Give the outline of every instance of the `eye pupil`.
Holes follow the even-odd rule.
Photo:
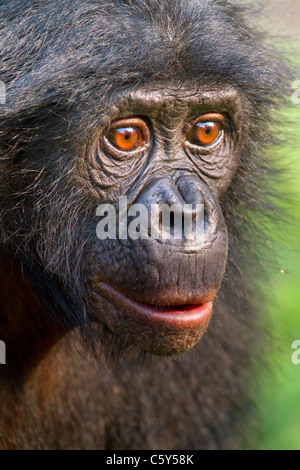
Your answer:
[[[187,141],[195,145],[201,146],[203,147],[211,145],[217,141],[220,136],[222,129],[221,122],[217,121],[200,121],[195,124],[187,135]]]
[[[129,151],[134,149],[144,144],[142,132],[138,127],[120,127],[112,129],[108,136],[108,140],[117,148],[124,151]]]

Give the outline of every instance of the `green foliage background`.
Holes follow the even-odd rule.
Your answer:
[[[272,366],[271,377],[267,369],[260,371],[259,382],[264,384],[263,389],[257,396],[257,402],[262,414],[262,422],[258,423],[259,433],[259,439],[258,448],[263,449],[300,449],[300,365],[293,365],[291,358],[292,354],[295,350],[290,347],[295,340],[300,340],[300,105],[293,104],[291,99],[291,106],[284,114],[282,119],[283,125],[288,122],[290,136],[284,147],[279,149],[281,166],[287,168],[288,172],[284,182],[284,190],[290,197],[290,203],[283,203],[292,223],[286,217],[286,225],[269,235],[276,239],[275,248],[275,255],[278,268],[271,272],[270,280],[264,287],[269,299],[268,303],[264,307],[265,312],[271,316],[271,330],[274,339],[270,354],[266,359]],[[300,41],[294,49],[296,57],[291,58],[300,64]],[[300,80],[300,66],[297,79]]]

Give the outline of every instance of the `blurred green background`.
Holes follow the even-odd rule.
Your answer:
[[[266,376],[267,372],[262,371],[261,383],[264,383],[263,393],[257,397],[258,404],[262,412],[263,423],[260,437],[260,448],[267,449],[300,449],[300,365],[293,365],[291,358],[292,354],[295,350],[290,347],[295,340],[300,340],[300,105],[294,105],[294,109],[288,113],[293,131],[293,143],[280,150],[283,156],[283,162],[291,170],[286,182],[286,191],[291,194],[291,202],[286,208],[292,222],[292,227],[287,218],[286,232],[269,234],[276,239],[275,251],[278,268],[272,272],[269,280],[264,286],[268,299],[268,303],[264,308],[271,317],[271,332],[273,336],[273,350],[271,347],[271,357],[267,359],[273,367],[272,377]]]
[[[263,315],[267,314],[271,319],[271,332],[273,336],[273,346],[270,350],[267,369],[259,371],[258,383],[263,384],[262,390],[258,392],[256,397],[258,406],[261,412],[261,420],[257,425],[259,430],[258,441],[258,449],[300,449],[300,365],[292,364],[292,355],[295,350],[291,347],[293,342],[300,339],[300,104],[295,105],[290,98],[290,108],[284,112],[282,119],[288,123],[290,137],[283,148],[278,149],[281,165],[289,170],[284,181],[284,191],[290,195],[291,201],[285,206],[293,226],[287,219],[285,229],[274,229],[274,233],[270,233],[270,238],[275,238],[275,249],[277,268],[271,271],[269,280],[264,286],[269,301],[264,307]],[[263,22],[275,37],[275,43],[296,65],[296,79],[300,81],[300,0],[270,0],[264,5],[265,13]]]

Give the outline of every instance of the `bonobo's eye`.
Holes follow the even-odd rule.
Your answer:
[[[224,116],[220,114],[216,113],[207,113],[200,116],[193,125],[189,131],[186,136],[187,141],[191,144],[203,147],[207,147],[211,146],[216,143],[220,140],[223,134],[223,126]]]
[[[142,133],[140,129],[136,127],[119,127],[111,130],[107,137],[111,143],[117,147],[122,150],[132,150],[138,147],[143,144],[143,138]]]
[[[106,144],[107,150],[111,153],[134,153],[142,151],[148,148],[150,144],[150,133],[148,127],[143,119],[135,117],[131,118],[123,119],[112,122],[109,131],[104,136],[104,143]]]

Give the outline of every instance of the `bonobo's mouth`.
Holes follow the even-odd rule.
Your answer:
[[[118,290],[98,280],[93,285],[91,293],[95,321],[105,324],[110,332],[123,338],[124,344],[135,344],[145,351],[158,355],[171,355],[183,352],[194,346],[201,338],[205,332],[209,323],[212,312],[212,302],[213,294],[205,303],[186,304],[171,306],[158,306],[141,302],[129,297]]]
[[[188,304],[172,306],[156,306],[140,302],[127,296],[114,288],[106,284],[101,282],[99,286],[102,296],[111,302],[121,311],[132,317],[138,317],[142,317],[144,322],[148,323],[149,327],[152,325],[154,328],[159,325],[182,330],[193,328],[201,327],[205,330],[210,320],[212,309],[212,301],[200,304]]]

